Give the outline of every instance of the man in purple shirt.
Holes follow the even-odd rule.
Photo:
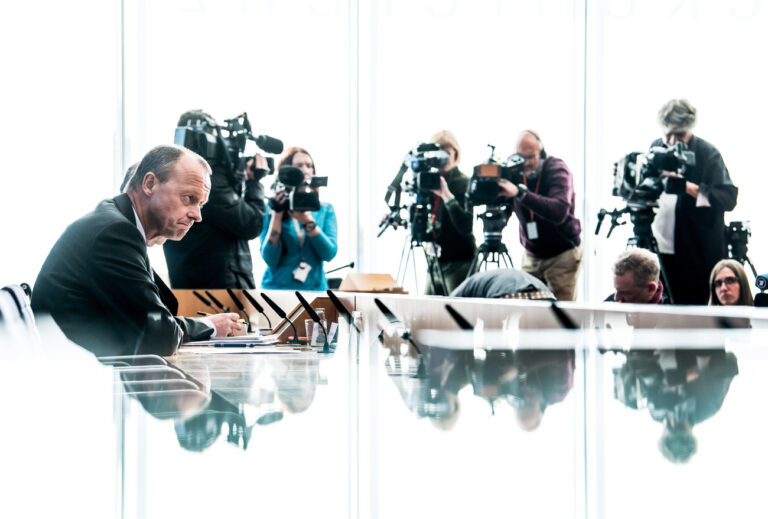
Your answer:
[[[517,185],[506,180],[500,180],[501,195],[514,198],[513,207],[519,221],[521,242],[525,250],[521,269],[544,281],[558,300],[575,301],[577,279],[582,257],[580,221],[575,217],[575,197],[572,175],[565,163],[560,159],[548,156],[538,135],[533,130],[524,130],[518,139],[517,152],[524,157],[523,182]]]

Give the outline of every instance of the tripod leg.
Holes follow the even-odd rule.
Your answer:
[[[669,303],[671,304],[675,304],[672,292],[672,287],[669,281],[666,270],[664,264],[661,260],[661,257],[657,242],[655,237],[651,236],[649,246],[650,244],[649,250],[656,254],[659,259],[660,271],[661,278],[668,295]]]
[[[416,254],[414,253],[413,252],[413,244],[411,241],[410,248],[410,254],[412,262],[413,268],[414,278],[416,286],[415,291],[416,291],[416,295],[419,295],[419,285],[418,280],[417,267],[415,258]]]
[[[401,253],[397,274],[396,281],[400,286],[404,285],[407,267],[407,263],[410,255],[411,249],[409,246],[410,241],[406,239],[403,246]],[[402,282],[401,279],[401,273],[402,275]]]
[[[754,277],[757,278],[757,272],[754,265],[753,264],[749,258],[745,255],[744,258],[746,263],[749,264],[750,267],[752,272],[753,272]]]

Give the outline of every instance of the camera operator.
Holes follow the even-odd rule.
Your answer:
[[[679,142],[684,143],[695,155],[695,165],[689,166],[685,173],[685,191],[678,194],[663,193],[659,198],[659,209],[652,226],[653,233],[658,243],[661,263],[667,275],[674,304],[707,304],[709,275],[715,264],[721,259],[727,258],[727,246],[725,238],[724,212],[734,209],[737,201],[738,189],[732,182],[720,152],[708,142],[692,134],[692,129],[696,121],[696,110],[687,100],[673,99],[665,104],[658,113],[658,120],[664,131],[664,138],[655,140],[651,146],[672,146]],[[664,176],[683,178],[678,174],[668,173]]]
[[[268,289],[316,290],[328,290],[328,283],[323,268],[323,263],[334,258],[337,252],[337,222],[333,205],[321,201],[319,211],[292,211],[283,205],[288,201],[284,188],[278,188],[269,204],[269,209],[261,234],[261,254],[267,265],[262,281],[262,287]],[[297,147],[290,147],[284,151],[279,161],[277,169],[288,165],[300,169],[304,176],[305,185],[309,184],[316,172],[313,159],[307,150]]]
[[[441,168],[440,189],[431,191],[435,197],[433,206],[436,231],[435,242],[439,247],[438,261],[442,271],[446,286],[443,293],[447,295],[455,289],[465,278],[476,253],[475,239],[472,232],[473,222],[473,211],[465,205],[466,196],[469,180],[458,168],[461,155],[460,147],[455,136],[449,130],[443,130],[432,136],[431,142],[438,144],[449,156],[448,162]],[[426,295],[439,293],[433,285],[431,276],[427,275]]]
[[[264,214],[264,202],[263,189],[260,181],[268,172],[266,158],[257,154],[245,163],[245,171],[229,171],[225,168],[212,164],[211,189],[209,201],[202,209],[202,221],[192,227],[185,237],[179,242],[168,241],[163,245],[172,288],[228,288],[251,289],[255,287],[249,241],[260,235]],[[200,110],[192,110],[181,115],[177,126],[182,127],[201,120],[214,121],[210,115]]]
[[[524,130],[518,139],[517,153],[524,156],[523,183],[517,185],[505,179],[500,180],[501,195],[513,197],[513,207],[520,224],[520,240],[525,250],[522,269],[545,282],[559,301],[575,301],[577,277],[582,260],[581,223],[575,216],[575,197],[572,175],[565,163],[560,159],[548,156],[538,135],[533,130]]]

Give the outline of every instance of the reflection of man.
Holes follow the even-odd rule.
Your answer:
[[[464,206],[469,180],[458,168],[461,153],[457,139],[450,131],[442,130],[433,136],[431,141],[440,145],[449,155],[449,161],[441,169],[440,190],[434,190],[435,223],[437,228],[436,235],[436,243],[440,248],[438,260],[445,279],[446,287],[442,293],[446,295],[455,289],[465,278],[474,257],[476,249],[474,236],[472,232],[473,222],[473,213]],[[428,278],[426,294],[439,293]]]
[[[506,180],[500,181],[502,195],[514,198],[513,207],[520,224],[520,239],[525,251],[521,268],[545,282],[558,300],[575,301],[577,279],[582,257],[580,221],[575,217],[575,197],[572,175],[565,163],[560,159],[548,156],[538,135],[529,129],[519,136],[517,152],[525,158],[522,184],[516,185]]]
[[[662,194],[659,199],[659,209],[653,224],[653,232],[659,246],[660,258],[671,286],[666,288],[672,293],[674,304],[707,304],[709,274],[718,261],[727,257],[727,245],[725,239],[724,212],[732,210],[736,205],[738,190],[733,184],[720,152],[708,142],[692,134],[692,129],[696,121],[696,110],[687,100],[675,99],[666,103],[659,112],[659,120],[664,132],[664,139],[657,139],[651,146],[673,145],[682,141],[695,155],[695,165],[689,166],[685,172],[685,192],[680,194]],[[678,173],[665,175],[680,177]]]
[[[236,327],[237,314],[221,314],[210,317],[208,321],[173,317],[177,303],[171,292],[155,274],[149,263],[146,247],[166,241],[182,239],[194,222],[199,222],[201,206],[208,200],[210,168],[200,156],[178,146],[158,146],[144,156],[129,184],[127,193],[101,202],[95,210],[70,225],[54,246],[40,272],[33,291],[32,306],[35,311],[50,313],[67,337],[98,355],[134,354],[140,341],[153,347],[148,353],[171,354],[182,341],[207,338],[215,331],[219,335],[230,335]],[[164,340],[150,341],[142,335],[148,329]]]
[[[721,409],[733,378],[739,373],[736,356],[721,349],[705,350],[679,350],[630,351],[624,364],[614,370],[616,398],[629,407],[636,409],[645,405],[653,419],[665,425],[659,445],[662,454],[671,462],[687,462],[696,451],[697,443],[693,433],[693,426],[711,417]]]
[[[657,256],[652,252],[642,248],[628,250],[619,255],[613,267],[615,293],[610,295],[605,301],[623,303],[657,304],[662,303],[668,303],[662,283],[659,278],[660,268]]]
[[[244,171],[230,171],[228,166],[212,164],[210,199],[202,211],[202,222],[192,228],[181,241],[165,243],[164,250],[172,288],[232,288],[251,289],[255,287],[249,241],[260,235],[264,214],[264,204],[263,189],[260,180],[267,172],[266,159],[258,154],[247,162]],[[213,120],[206,112],[195,110],[183,113],[178,122],[178,126]]]

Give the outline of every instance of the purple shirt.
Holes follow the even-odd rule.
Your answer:
[[[580,222],[575,216],[575,197],[572,174],[562,160],[554,157],[544,159],[538,170],[527,178],[528,194],[514,199],[513,206],[520,224],[520,238],[523,246],[529,254],[540,259],[548,259],[580,245],[581,241],[580,237],[581,227]],[[532,220],[536,222],[538,237],[534,241],[528,238],[526,224]],[[541,183],[536,194],[536,185],[541,174]]]

